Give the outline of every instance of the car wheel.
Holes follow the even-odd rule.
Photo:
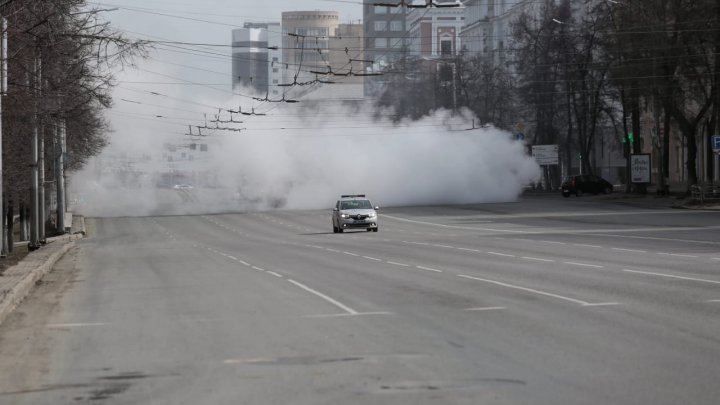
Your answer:
[[[344,229],[343,231],[343,228],[338,227],[338,233],[343,233]]]
[[[372,231],[372,228],[367,228],[367,232],[368,232]]]
[[[604,194],[611,194],[613,190],[612,189],[612,188],[608,186],[609,187],[605,187],[603,191]]]
[[[563,191],[562,196],[567,198],[571,195],[569,194],[571,193],[567,192],[568,193],[564,192]]]
[[[338,233],[338,228],[333,225],[333,233]]]
[[[377,227],[375,228],[373,228],[372,231],[374,232],[378,232],[379,228]]]

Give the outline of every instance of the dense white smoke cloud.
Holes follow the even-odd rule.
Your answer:
[[[376,205],[387,206],[515,201],[524,186],[539,176],[539,167],[525,152],[523,145],[511,140],[510,134],[493,128],[468,130],[473,118],[466,112],[454,116],[449,111],[439,111],[418,121],[395,124],[386,119],[377,119],[369,112],[362,112],[350,107],[325,107],[313,113],[286,106],[273,111],[274,116],[254,117],[243,125],[245,132],[215,135],[208,140],[207,158],[191,162],[188,167],[213,174],[211,184],[193,184],[191,189],[158,188],[151,173],[138,177],[144,180],[129,187],[109,173],[99,175],[97,167],[90,166],[72,178],[71,187],[78,204],[77,209],[87,215],[107,216],[194,213],[280,209],[320,209],[332,206],[340,194],[366,194]],[[156,172],[166,171],[167,162],[145,163]],[[123,145],[134,145],[128,131],[116,135],[125,137]],[[140,137],[149,135],[140,128],[131,132]],[[145,153],[150,146],[143,140]],[[111,149],[107,152],[118,154],[118,149]]]

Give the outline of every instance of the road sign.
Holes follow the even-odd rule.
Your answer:
[[[558,145],[532,145],[532,155],[539,165],[557,165],[559,162],[559,149]]]
[[[720,151],[720,135],[713,135],[712,138],[712,149],[717,152]]]
[[[640,183],[649,184],[651,181],[651,163],[650,154],[635,154],[631,156],[631,183]]]
[[[521,132],[519,132],[515,134],[515,139],[519,141],[523,141],[525,139],[525,135]]]

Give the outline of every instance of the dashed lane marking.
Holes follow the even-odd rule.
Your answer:
[[[432,272],[443,273],[443,270],[436,269],[428,267],[417,265],[419,266],[414,266],[417,268],[421,270],[430,271]]]
[[[546,262],[555,262],[555,260],[542,258],[531,257],[523,256],[522,259],[537,261]]]
[[[657,254],[667,256],[679,257],[692,258],[698,258],[698,256],[693,255],[681,254],[671,253],[661,252],[657,252]]]
[[[342,253],[348,255],[358,257],[361,255],[350,252],[345,251]]]
[[[368,256],[362,256],[362,258],[368,259],[370,260],[377,261],[379,262],[383,260],[381,259]]]
[[[515,289],[562,300],[578,304],[584,306],[616,305],[620,305],[617,303],[592,303],[581,300],[543,291],[502,282],[466,275],[458,275],[458,277],[479,281],[488,283],[508,288]]]
[[[324,318],[347,317],[361,316],[376,315],[394,315],[394,312],[363,312],[359,313],[350,314],[352,313],[332,314],[308,315],[302,316],[305,318]]]
[[[400,266],[405,267],[409,267],[409,265],[407,264],[390,261],[387,261],[388,264]]]
[[[306,291],[319,297],[341,309],[349,314],[353,315],[357,315],[360,313],[330,297],[307,286],[292,279],[288,279],[288,283],[289,282]]]
[[[604,266],[591,264],[574,262],[562,262],[565,264],[584,267],[600,268],[604,268]]]
[[[499,256],[508,257],[516,257],[515,255],[502,253],[488,251],[487,254]]]
[[[682,276],[671,274],[651,272],[642,271],[627,269],[623,269],[624,272],[639,274],[650,275],[669,278],[701,282],[715,284],[720,284],[720,281],[704,279],[690,277]]]
[[[597,245],[586,244],[582,244],[574,243],[573,246],[583,247],[596,248],[603,248],[603,246]]]
[[[267,271],[267,273],[271,275],[279,278],[283,278],[284,277],[280,274],[272,271]]]
[[[628,252],[641,253],[647,253],[646,251],[642,250],[631,249],[621,248],[611,248],[612,250]]]
[[[256,270],[258,271],[265,272],[266,270],[256,266],[251,266],[251,268]]]
[[[486,307],[470,308],[464,310],[466,311],[483,311],[502,310],[507,308],[505,307],[500,306],[497,306],[493,307]]]

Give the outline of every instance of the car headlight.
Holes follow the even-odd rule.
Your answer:
[[[349,215],[347,214],[341,214],[340,217],[343,218],[349,218]]]
[[[370,214],[369,212],[369,218],[375,218],[377,216],[375,212],[371,212]]]

